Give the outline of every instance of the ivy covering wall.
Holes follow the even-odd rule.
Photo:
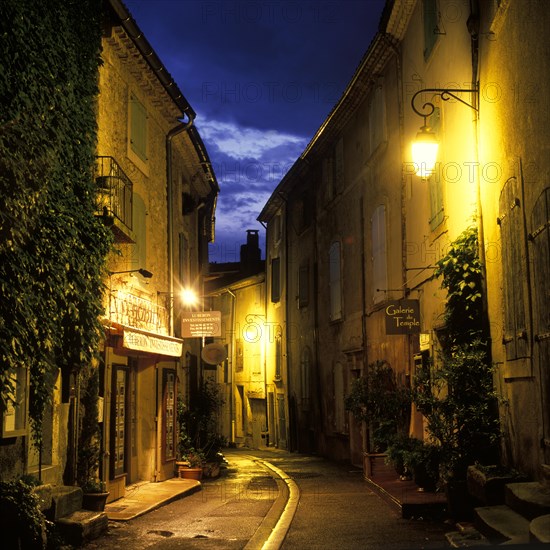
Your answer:
[[[106,255],[110,248],[110,233],[95,215],[95,190],[92,173],[96,143],[96,120],[95,105],[101,37],[101,0],[1,0],[0,5],[0,385],[0,406],[5,407],[11,384],[9,373],[11,368],[23,366],[29,369],[31,384],[30,407],[31,424],[38,438],[44,408],[50,398],[59,367],[65,372],[80,370],[90,364],[100,337],[99,315],[102,311],[101,295]]]

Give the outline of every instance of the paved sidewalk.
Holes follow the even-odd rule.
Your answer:
[[[177,477],[160,482],[144,482],[132,485],[126,487],[126,496],[106,505],[105,510],[109,520],[122,521],[128,521],[151,511],[172,501],[192,493],[201,489],[201,484],[199,481],[176,478]]]

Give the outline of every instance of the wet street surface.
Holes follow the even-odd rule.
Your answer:
[[[403,519],[387,504],[371,491],[363,480],[361,470],[348,466],[337,465],[319,457],[300,455],[277,451],[261,451],[241,449],[226,451],[228,466],[217,480],[205,480],[201,490],[128,522],[109,522],[109,533],[83,546],[86,550],[116,548],[138,550],[147,548],[163,550],[196,548],[221,549],[261,548],[286,503],[287,488],[280,479],[274,479],[271,471],[261,464],[262,459],[283,471],[300,487],[300,497],[292,523],[282,546],[283,550],[298,549],[426,549],[445,548],[444,532],[451,528],[440,522],[434,522],[421,518]]]

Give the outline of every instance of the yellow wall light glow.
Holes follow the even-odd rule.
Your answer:
[[[416,174],[423,178],[429,177],[434,171],[437,159],[438,147],[438,143],[435,135],[428,126],[422,126],[415,139],[412,144],[412,157],[416,170]]]

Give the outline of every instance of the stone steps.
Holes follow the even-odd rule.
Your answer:
[[[457,523],[457,531],[446,534],[449,545],[456,548],[472,546],[495,545],[511,545],[550,544],[550,491],[548,487],[538,482],[519,481],[506,484],[499,502],[492,502],[474,509],[474,525],[469,524],[463,528]],[[475,492],[474,496],[479,499]]]
[[[532,541],[545,544],[550,544],[550,514],[546,515],[540,516],[534,519],[530,523],[530,536]]]
[[[108,515],[104,512],[96,512],[84,510],[79,510],[57,520],[56,524],[60,533],[65,541],[70,544],[75,546],[79,546],[86,542],[98,537],[106,532],[108,528]]]
[[[82,509],[83,493],[81,487],[71,486],[52,486],[47,493],[39,495],[40,501],[48,502],[49,506],[44,506],[45,517],[56,524],[60,533],[67,542],[76,546],[99,536],[108,529],[108,515],[103,512],[95,512]]]
[[[475,518],[474,522],[476,527],[489,541],[493,543],[528,544],[530,539],[529,534],[529,520],[524,517],[513,510],[506,505],[496,505],[494,506],[480,507],[474,509]]]

